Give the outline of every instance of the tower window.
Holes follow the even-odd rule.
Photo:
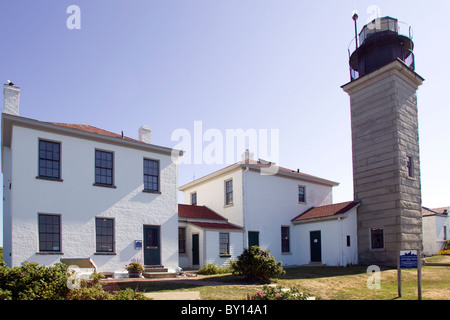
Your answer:
[[[371,245],[371,249],[384,249],[384,231],[382,227],[377,227],[379,228],[372,228],[370,229]]]
[[[407,156],[406,158],[406,162],[407,176],[410,177],[414,177],[413,170],[413,163],[412,158],[411,156]]]

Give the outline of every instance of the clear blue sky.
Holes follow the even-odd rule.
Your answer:
[[[351,13],[356,8],[359,12],[359,29],[375,14],[366,10],[374,3],[379,7],[381,16],[390,15],[413,26],[414,32],[416,71],[427,80],[418,92],[423,205],[431,208],[450,205],[450,107],[447,96],[450,46],[449,1],[355,1],[245,0],[173,0],[167,1],[145,0],[88,0],[4,1],[0,2],[0,81],[10,80],[21,87],[20,115],[26,117],[46,121],[88,124],[136,138],[138,127],[144,124],[152,127],[152,143],[173,147],[178,143],[170,140],[173,131],[182,128],[193,131],[194,121],[202,121],[203,129],[217,129],[224,134],[226,129],[278,129],[280,134],[279,164],[341,183],[334,191],[334,202],[353,199],[349,98],[339,87],[349,81],[347,48],[355,33]],[[184,165],[179,166],[179,186],[227,165]],[[74,4],[81,8],[81,30],[68,30],[66,8]]]

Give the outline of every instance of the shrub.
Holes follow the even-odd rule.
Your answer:
[[[262,292],[257,292],[254,296],[250,297],[250,300],[306,300],[307,296],[300,292],[298,288],[294,287],[288,289],[284,289],[280,286],[274,287],[270,287],[266,285],[262,288]]]
[[[51,267],[40,266],[39,264],[30,262],[24,262],[21,267],[7,268],[3,262],[0,266],[0,287],[1,291],[0,295],[2,299],[9,298],[13,300],[63,300],[69,291],[67,284],[68,275],[66,265],[58,263]]]
[[[130,289],[109,293],[104,290],[100,282],[104,276],[97,273],[92,273],[90,281],[80,279],[80,288],[68,289],[68,281],[71,275],[67,272],[68,266],[61,263],[58,263],[53,266],[41,266],[37,263],[25,262],[20,267],[8,268],[4,262],[0,262],[0,300],[103,300],[142,300],[147,298],[142,293],[134,291]]]
[[[238,258],[236,261],[232,261],[231,266],[233,270],[233,274],[241,274],[245,276],[247,280],[252,282],[269,283],[271,278],[276,278],[285,274],[285,272],[281,266],[281,262],[277,262],[273,256],[271,256],[269,250],[261,250],[261,248],[257,246],[253,246],[250,248],[244,249],[243,253]]]
[[[199,274],[206,275],[210,275],[227,273],[231,273],[232,271],[232,269],[231,268],[226,266],[220,267],[218,265],[214,264],[206,264],[208,265],[204,265],[199,271]]]

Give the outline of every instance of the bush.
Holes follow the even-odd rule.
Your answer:
[[[90,281],[84,280],[80,280],[78,288],[69,289],[68,282],[72,274],[67,273],[68,266],[61,263],[49,267],[41,266],[37,263],[25,262],[20,267],[8,268],[4,262],[0,262],[0,300],[142,300],[147,298],[142,293],[134,291],[130,289],[118,291],[113,293],[106,292],[99,281],[105,276],[97,273],[92,273]]]
[[[59,263],[52,267],[39,266],[39,264],[30,262],[24,262],[21,267],[7,268],[3,262],[0,266],[0,296],[2,299],[23,300],[63,300],[69,291],[67,284],[67,266],[63,264]]]
[[[241,274],[245,276],[247,280],[252,282],[269,283],[271,278],[276,278],[285,274],[285,272],[281,266],[281,262],[277,262],[273,256],[271,256],[269,250],[261,250],[261,248],[257,246],[253,246],[253,247],[245,249],[236,261],[232,261],[231,266],[233,270],[233,274]]]
[[[225,267],[219,267],[218,265],[214,264],[206,264],[208,265],[204,265],[199,271],[199,274],[206,275],[211,275],[227,273],[231,273],[232,271],[233,270],[229,267],[223,266]]]
[[[287,289],[285,289],[280,286],[274,287],[270,287],[266,285],[262,288],[262,292],[258,292],[252,297],[250,297],[250,300],[306,300],[307,296],[300,292],[298,288],[294,287]]]

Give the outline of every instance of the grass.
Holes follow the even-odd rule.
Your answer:
[[[417,300],[417,269],[402,269],[402,297],[398,299],[397,288],[397,269],[382,269],[380,275],[381,289],[370,289],[366,286],[369,275],[366,267],[358,266],[350,267],[304,267],[286,268],[286,275],[274,281],[284,287],[298,287],[305,293],[321,300]],[[138,287],[134,284],[120,284],[121,288],[128,286],[146,292],[169,291],[199,291],[203,300],[235,300],[246,299],[247,295],[253,295],[261,289],[261,285],[245,283],[242,278],[227,274],[223,275],[197,277],[200,282],[190,284],[174,281],[141,282]],[[422,300],[450,300],[450,267],[441,267],[431,266],[422,268]]]

